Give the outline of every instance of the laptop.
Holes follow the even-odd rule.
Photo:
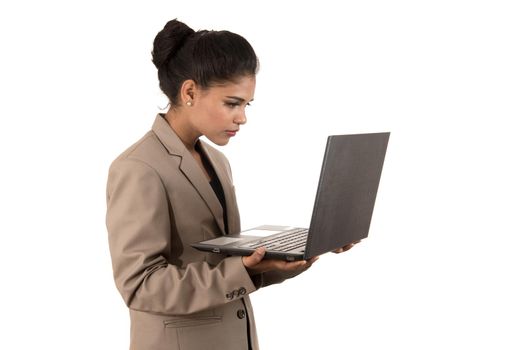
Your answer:
[[[332,135],[328,137],[315,201],[309,229],[304,228],[269,225],[258,226],[235,235],[227,235],[192,244],[195,249],[229,255],[251,255],[255,249],[262,246],[266,248],[265,259],[278,259],[292,261],[308,259],[336,249],[367,237],[369,230],[390,133],[377,133],[342,135]]]

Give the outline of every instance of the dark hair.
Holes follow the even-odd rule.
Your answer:
[[[160,88],[173,104],[177,104],[179,90],[185,80],[194,80],[199,87],[205,89],[217,84],[233,81],[243,76],[256,74],[258,69],[258,60],[253,49],[247,40],[240,35],[227,31],[213,31],[201,30],[196,32],[185,24],[175,19],[166,23],[165,27],[155,36],[152,54],[152,60],[157,68]]]

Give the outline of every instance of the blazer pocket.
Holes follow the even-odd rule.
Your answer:
[[[200,317],[188,317],[172,319],[164,321],[164,328],[173,328],[190,327],[208,325],[222,322],[222,316],[202,316]]]

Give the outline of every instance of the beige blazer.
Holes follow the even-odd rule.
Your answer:
[[[261,287],[280,282],[297,274],[267,273],[250,277],[240,258],[198,251],[189,244],[206,239],[240,232],[240,221],[229,163],[222,153],[200,140],[203,149],[224,188],[229,232],[225,232],[222,207],[202,170],[160,113],[156,117],[151,131],[124,152],[110,166],[107,188],[107,226],[115,283],[130,311],[131,325],[130,349],[178,349],[182,350],[193,349],[247,349],[250,342],[253,349],[258,349],[257,333],[251,304],[248,295]]]

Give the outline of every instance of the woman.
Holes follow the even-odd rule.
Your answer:
[[[259,249],[249,257],[231,257],[197,251],[189,245],[205,239],[240,232],[240,222],[229,163],[223,154],[198,138],[203,135],[217,145],[226,145],[246,121],[245,109],[253,99],[258,62],[254,50],[242,36],[226,31],[194,31],[179,21],[172,19],[154,39],[153,61],[158,69],[160,87],[169,99],[170,107],[166,114],[158,114],[150,131],[115,160],[110,167],[107,189],[107,225],[115,282],[130,311],[131,325],[131,349],[258,349],[255,324],[249,294],[257,289],[297,275],[317,260],[290,262],[263,259],[264,249]]]

